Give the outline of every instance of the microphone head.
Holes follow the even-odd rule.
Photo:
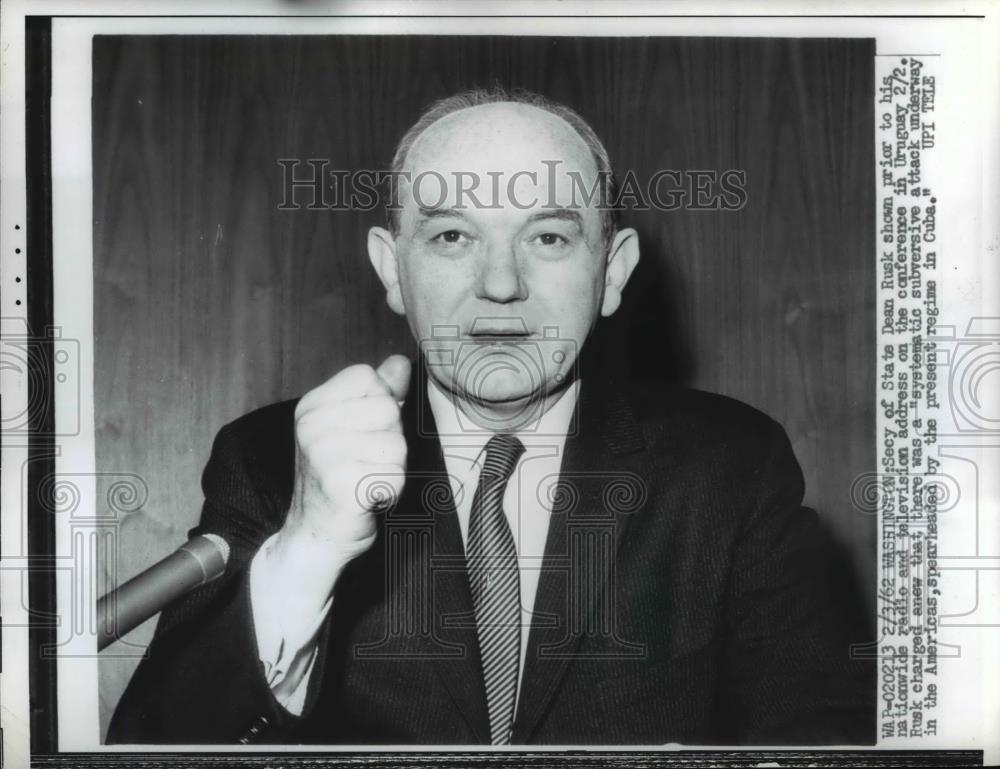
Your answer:
[[[202,583],[210,581],[223,575],[226,569],[231,550],[230,546],[224,538],[214,533],[208,533],[194,536],[179,548],[178,552],[184,552],[195,559],[202,573]]]
[[[217,549],[224,565],[228,563],[231,551],[229,543],[222,537],[216,534],[210,533],[200,535],[216,546]]]

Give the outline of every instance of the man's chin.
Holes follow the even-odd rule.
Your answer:
[[[459,404],[466,416],[483,426],[491,425],[496,429],[520,428],[524,422],[529,422],[537,418],[540,414],[545,392],[536,386],[526,386],[522,383],[505,383],[493,382],[491,386],[474,389],[458,388],[456,394],[463,403]]]
[[[463,392],[465,399],[478,406],[500,412],[516,410],[521,410],[543,399],[543,391],[521,387],[515,388],[498,387],[500,388],[484,388],[476,392]]]

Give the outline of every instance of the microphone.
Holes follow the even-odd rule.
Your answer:
[[[204,534],[192,538],[173,553],[138,575],[99,599],[97,603],[98,635],[98,652],[103,649],[184,594],[224,574],[230,554],[230,545],[221,537],[214,534]]]

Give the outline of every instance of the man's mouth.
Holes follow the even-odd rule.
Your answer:
[[[517,333],[507,333],[495,331],[473,334],[469,336],[469,340],[479,343],[492,343],[499,344],[515,342],[529,339],[531,335],[527,333],[515,334]]]
[[[481,318],[475,320],[471,326],[467,335],[470,340],[482,344],[507,344],[528,339],[532,336],[522,318],[507,319],[501,318]]]

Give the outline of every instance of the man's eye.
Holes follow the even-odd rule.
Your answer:
[[[448,244],[457,244],[467,240],[467,236],[459,230],[447,230],[436,235],[432,240]]]
[[[546,246],[557,246],[567,244],[568,240],[564,237],[556,233],[547,232],[539,234],[535,237],[535,241],[541,245]]]

